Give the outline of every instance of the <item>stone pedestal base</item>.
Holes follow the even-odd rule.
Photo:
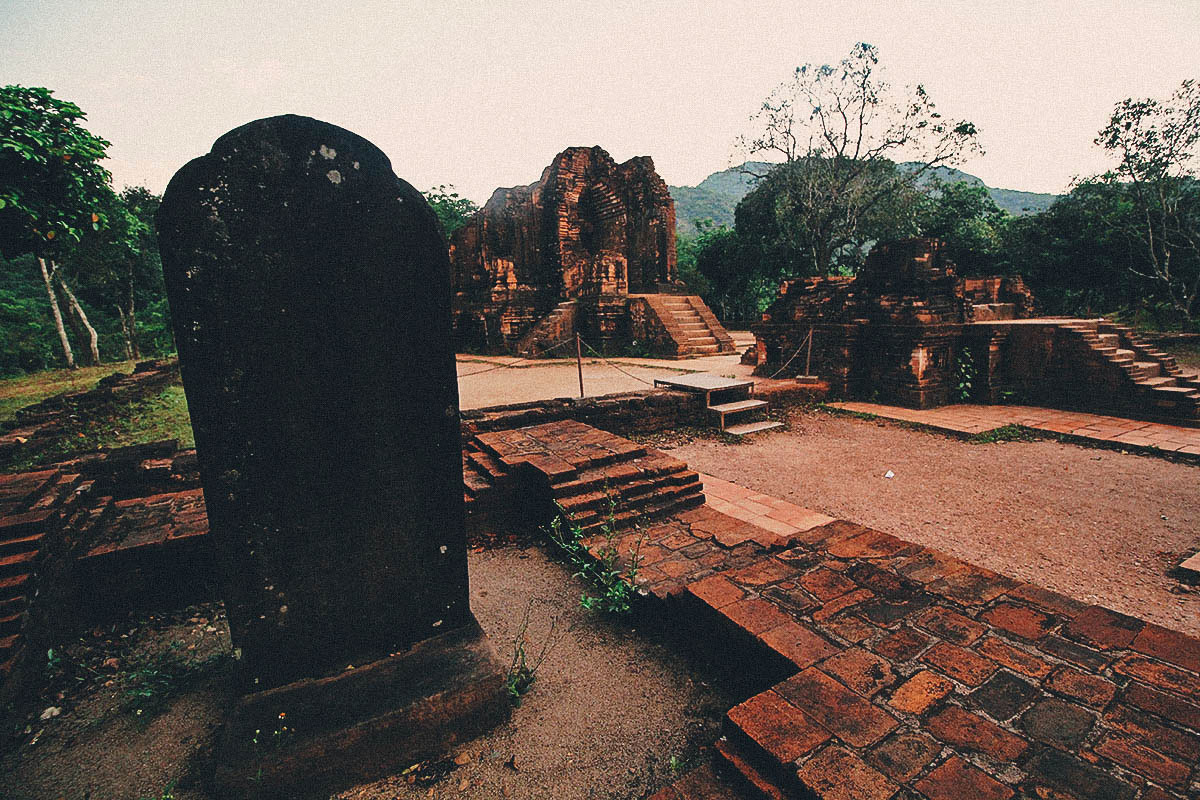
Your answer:
[[[328,797],[332,792],[402,770],[422,760],[438,757],[509,718],[511,707],[504,684],[505,673],[485,635],[473,619],[467,626],[418,643],[410,651],[351,668],[330,677],[302,680],[281,687],[244,696],[230,714],[216,752],[215,782],[221,797],[278,798]]]

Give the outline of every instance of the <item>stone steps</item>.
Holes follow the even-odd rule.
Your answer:
[[[569,512],[568,517],[571,524],[580,528],[585,536],[592,534],[607,526],[615,530],[623,530],[636,523],[653,521],[703,505],[705,501],[700,481],[696,479],[693,483],[673,488],[658,488],[622,503],[618,503],[610,510],[607,500],[602,500],[597,506],[574,512]]]
[[[772,421],[765,420],[755,422],[741,423],[724,428],[725,432],[737,436],[742,436],[782,427],[782,423]]]
[[[675,344],[677,356],[684,357],[715,354],[734,351],[732,339],[698,297],[666,295],[644,295],[650,307],[655,313]]]
[[[1070,320],[1059,323],[1059,327],[1076,335],[1092,358],[1112,371],[1118,381],[1113,396],[1094,398],[1099,405],[1106,405],[1122,413],[1135,413],[1139,407],[1148,418],[1190,426],[1200,426],[1200,381],[1193,382],[1178,366],[1173,358],[1156,347],[1146,344],[1131,328],[1101,320]]]
[[[584,470],[573,480],[560,482],[554,485],[555,497],[561,501],[568,499],[575,495],[602,490],[606,486],[617,486],[636,481],[657,478],[661,476],[680,474],[687,470],[686,463],[661,453],[654,451],[644,456],[622,463]]]
[[[788,800],[791,796],[745,755],[742,750],[727,737],[722,737],[714,743],[714,750],[718,759],[720,771],[732,777],[737,788],[742,790],[742,796],[756,800]]]

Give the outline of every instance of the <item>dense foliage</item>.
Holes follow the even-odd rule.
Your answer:
[[[73,353],[87,353],[89,361],[124,359],[173,350],[161,278],[153,219],[159,198],[141,187],[115,193],[108,171],[101,165],[109,143],[83,128],[84,114],[76,105],[56,98],[48,89],[7,86],[0,89],[0,376],[74,363]]]
[[[479,206],[469,199],[462,197],[455,191],[453,186],[439,185],[430,190],[423,193],[433,209],[439,220],[447,239],[460,228],[465,225],[472,215],[479,210]]]

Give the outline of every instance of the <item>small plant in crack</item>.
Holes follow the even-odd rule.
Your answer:
[[[619,543],[621,538],[616,518],[616,502],[606,486],[607,514],[596,535],[587,539],[594,542],[598,536],[601,542],[591,548],[585,543],[584,529],[561,504],[556,503],[559,513],[546,529],[547,536],[574,569],[576,576],[584,579],[594,593],[584,592],[581,597],[581,604],[585,609],[620,615],[630,612],[635,592],[634,586],[641,562],[640,552],[644,537],[639,537],[629,549],[623,568]]]

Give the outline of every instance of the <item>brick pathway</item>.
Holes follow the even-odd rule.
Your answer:
[[[1125,447],[1132,450],[1168,451],[1190,456],[1200,456],[1200,429],[1102,415],[1025,406],[955,405],[923,410],[863,402],[835,402],[827,404],[833,408],[919,424],[932,428],[962,434],[981,434],[1006,425],[1021,425],[1032,429]]]
[[[640,544],[642,563],[636,582],[674,618],[695,625],[700,637],[756,664],[773,658],[788,676],[728,711],[725,737],[715,746],[728,778],[718,778],[706,767],[656,794],[653,800],[747,797],[884,800],[1040,797],[1059,800],[1105,798],[1178,799],[1200,797],[1200,640],[1003,576],[937,551],[705,476],[708,504],[626,534],[618,543],[622,553]]]

